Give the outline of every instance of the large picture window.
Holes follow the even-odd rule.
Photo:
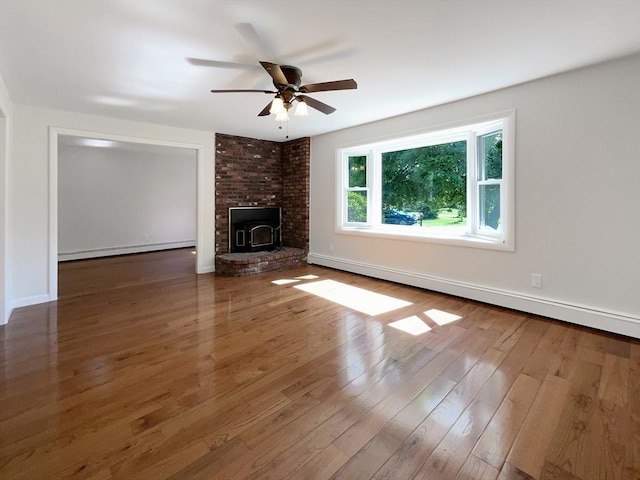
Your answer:
[[[385,235],[506,249],[513,249],[513,190],[512,185],[514,112],[490,120],[377,143],[338,150],[339,176],[338,228],[340,232],[370,235]]]

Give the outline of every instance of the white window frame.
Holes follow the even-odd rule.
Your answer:
[[[341,194],[346,200],[349,191],[363,191],[367,193],[367,219],[372,217],[371,193],[372,177],[370,152],[366,150],[363,151],[350,149],[343,157],[342,164],[346,170],[343,176],[341,174]],[[352,157],[366,157],[366,187],[349,187],[349,159]],[[342,224],[354,227],[363,226],[363,222],[349,222],[348,217],[348,202],[341,202],[341,209],[339,216]]]
[[[515,111],[509,111],[454,125],[450,125],[404,136],[363,145],[348,146],[337,149],[337,191],[336,232],[341,234],[379,237],[413,241],[419,241],[511,251],[515,251],[514,230],[514,193]],[[429,227],[420,229],[397,225],[383,224],[381,220],[382,202],[381,194],[382,176],[382,153],[452,142],[466,139],[467,146],[467,225],[459,227]],[[348,157],[367,156],[367,222],[347,222],[349,167]],[[479,179],[479,137],[502,129],[502,179]],[[497,230],[481,227],[480,222],[480,185],[500,185],[500,226]]]

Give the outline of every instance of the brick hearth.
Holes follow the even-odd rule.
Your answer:
[[[301,249],[290,247],[285,247],[271,252],[259,252],[229,253],[216,256],[216,274],[226,276],[231,276],[240,277],[289,268],[297,265],[306,262],[306,252]]]

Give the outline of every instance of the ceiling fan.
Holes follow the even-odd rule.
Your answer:
[[[288,121],[288,111],[295,101],[297,102],[295,115],[307,115],[307,105],[325,114],[332,114],[336,109],[305,94],[327,91],[357,89],[357,83],[351,79],[301,85],[302,72],[299,68],[288,65],[281,65],[263,61],[259,62],[271,77],[276,90],[233,89],[221,90],[211,90],[212,93],[234,93],[255,92],[275,95],[276,96],[257,116],[266,116],[272,113],[276,114],[276,121]]]

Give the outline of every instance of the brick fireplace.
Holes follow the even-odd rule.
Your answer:
[[[241,276],[286,268],[306,261],[309,233],[309,183],[310,139],[304,138],[283,143],[222,134],[216,134],[216,203],[215,233],[216,237],[216,273],[222,275]],[[229,207],[281,207],[281,226],[282,248],[269,252],[229,253]]]

